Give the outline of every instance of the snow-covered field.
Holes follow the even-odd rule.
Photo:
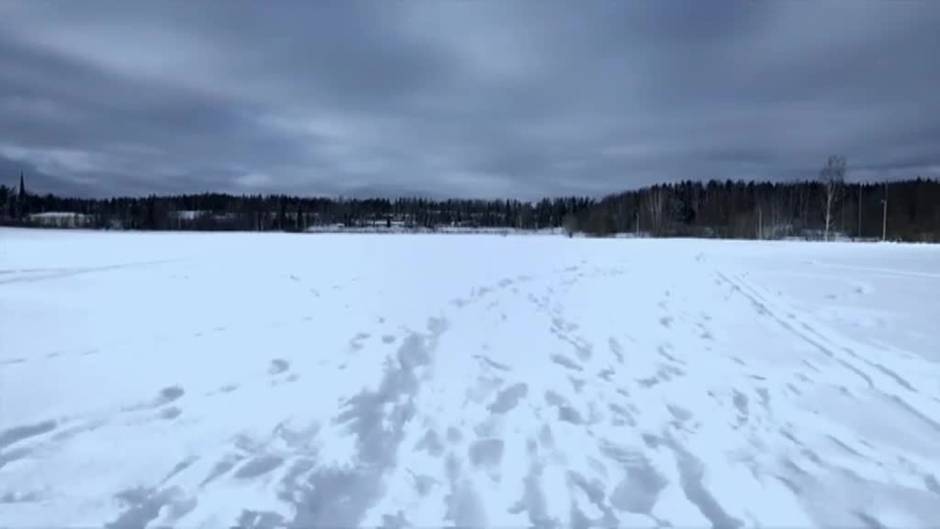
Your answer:
[[[683,240],[568,239],[559,236],[202,234],[69,232],[0,229],[0,526],[252,527],[459,526],[782,527],[937,527],[940,511],[940,246],[796,243]]]

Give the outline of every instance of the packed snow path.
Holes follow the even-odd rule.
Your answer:
[[[11,527],[74,526],[154,527],[542,526],[695,527],[936,527],[940,511],[940,249],[933,246],[668,240],[593,240],[543,236],[323,235],[58,232],[0,229],[0,525]]]

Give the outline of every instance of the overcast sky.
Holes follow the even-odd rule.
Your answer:
[[[589,1],[448,1],[412,0],[357,2],[296,1],[76,2],[30,0],[0,3],[0,176],[9,186],[22,168],[34,190],[87,196],[214,191],[372,196],[408,195],[536,198],[543,195],[602,194],[670,180],[724,178],[789,180],[814,177],[828,154],[846,155],[852,179],[940,176],[940,1]]]

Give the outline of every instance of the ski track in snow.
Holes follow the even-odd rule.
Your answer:
[[[933,527],[940,514],[940,357],[930,355],[935,331],[914,313],[937,310],[939,250],[933,247],[672,240],[593,240],[553,237],[200,234],[124,234],[0,229],[0,524],[11,527],[102,525],[115,528],[228,526],[251,527],[447,526],[630,527]]]

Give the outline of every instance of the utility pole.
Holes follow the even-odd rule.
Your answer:
[[[762,210],[759,206],[758,209],[758,239],[762,240],[763,238],[762,221]]]
[[[886,240],[887,211],[888,204],[887,197],[887,182],[884,185],[884,198],[882,199],[883,209],[883,220],[882,241]]]
[[[857,235],[860,240],[862,237],[862,190],[863,190],[861,181],[859,183],[858,196],[858,227],[857,229],[858,233]]]

